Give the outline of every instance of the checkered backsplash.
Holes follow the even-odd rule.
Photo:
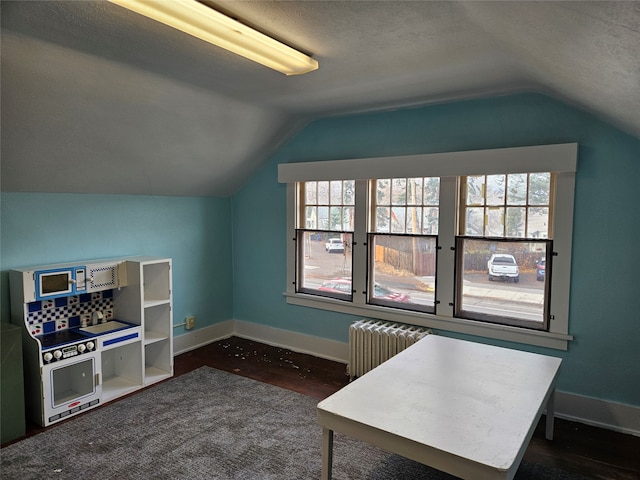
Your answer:
[[[69,328],[79,327],[81,316],[85,314],[91,314],[96,311],[104,312],[108,310],[113,310],[113,289],[100,292],[96,292],[28,303],[27,323],[32,334],[36,335],[48,333]]]

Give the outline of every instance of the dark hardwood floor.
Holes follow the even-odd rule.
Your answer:
[[[231,337],[174,357],[174,375],[179,376],[205,365],[298,392],[321,400],[346,385],[349,381],[344,364],[307,355],[237,337]],[[640,438],[556,418],[554,441],[547,441],[544,437],[544,417],[538,426],[524,457],[528,461],[557,467],[567,471],[580,473],[589,479],[640,480]],[[41,432],[43,428],[28,425],[27,436]]]

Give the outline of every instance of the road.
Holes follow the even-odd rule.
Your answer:
[[[489,281],[487,273],[466,273],[463,283],[463,304],[465,310],[492,315],[506,316],[542,322],[544,306],[544,282],[537,281],[534,272],[525,272],[520,275],[519,284],[508,281]],[[351,257],[349,253],[327,253],[324,248],[324,242],[310,241],[310,254],[305,260],[305,288],[317,288],[326,280],[337,278],[351,277]],[[378,273],[375,281],[397,292],[408,294],[416,304],[433,305],[434,299],[434,277],[410,277]]]

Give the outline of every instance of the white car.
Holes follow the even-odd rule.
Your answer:
[[[325,250],[330,253],[343,253],[344,251],[344,244],[342,240],[338,238],[330,238],[325,244]]]
[[[512,279],[515,283],[519,282],[519,269],[514,256],[509,254],[493,254],[488,262],[488,278],[490,282],[497,278],[508,279]]]

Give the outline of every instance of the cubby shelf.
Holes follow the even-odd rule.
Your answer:
[[[170,299],[158,299],[156,300],[145,300],[143,305],[145,309],[151,308],[160,305],[170,305],[171,301]]]
[[[135,257],[127,259],[127,269],[128,293],[117,295],[117,306],[126,304],[126,309],[117,309],[118,312],[126,312],[127,320],[143,327],[142,358],[144,386],[167,378],[173,375],[172,280],[171,259],[148,257]]]
[[[102,385],[102,402],[105,403],[138,390],[142,387],[140,384],[119,376],[115,376],[108,378],[104,378]]]
[[[165,340],[168,340],[169,337],[167,335],[155,332],[147,331],[145,331],[144,337],[144,341],[145,345],[148,345],[157,342]]]

